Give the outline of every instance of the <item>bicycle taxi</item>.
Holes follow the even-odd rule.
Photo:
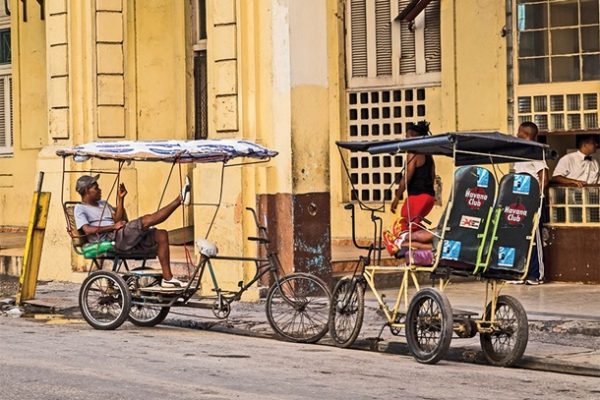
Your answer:
[[[290,341],[311,343],[317,341],[326,334],[330,295],[327,285],[318,277],[305,273],[285,274],[276,252],[269,248],[269,238],[266,223],[261,224],[254,209],[246,208],[252,213],[257,229],[257,235],[247,239],[258,243],[258,257],[218,255],[217,246],[204,238],[196,241],[199,257],[195,263],[189,249],[185,247],[188,281],[184,287],[165,288],[160,285],[162,274],[160,270],[147,268],[147,262],[158,257],[155,251],[137,252],[119,252],[109,243],[88,243],[88,237],[76,228],[74,211],[77,201],[64,201],[65,177],[72,173],[106,174],[115,176],[107,200],[119,185],[124,165],[135,161],[138,169],[148,162],[160,162],[170,164],[170,168],[159,203],[159,208],[176,166],[179,173],[179,186],[183,187],[182,165],[188,163],[220,163],[220,188],[209,187],[205,190],[218,191],[218,201],[211,203],[190,203],[195,207],[210,207],[214,209],[205,237],[209,236],[222,201],[225,170],[231,167],[267,162],[278,153],[246,140],[210,140],[170,141],[147,141],[95,142],[56,151],[63,159],[62,200],[68,230],[75,252],[89,261],[89,272],[80,289],[79,305],[84,318],[93,328],[107,330],[116,329],[127,320],[139,326],[154,326],[163,322],[172,307],[210,308],[216,318],[223,319],[229,317],[232,303],[241,299],[242,294],[266,275],[270,275],[272,284],[268,290],[266,298],[266,311],[268,322],[278,335]],[[236,291],[225,290],[220,287],[213,264],[224,261],[255,264],[254,277],[248,282],[240,281]],[[71,156],[76,163],[94,158],[114,161],[118,164],[114,170],[92,169],[67,170],[67,160]],[[211,295],[200,289],[206,269],[210,275]]]
[[[453,161],[453,179],[451,193],[437,228],[419,227],[431,233],[433,250],[412,250],[412,229],[408,234],[408,251],[396,266],[381,266],[382,236],[382,218],[376,214],[385,211],[385,202],[375,207],[358,201],[361,209],[370,212],[374,227],[373,242],[367,246],[359,246],[355,237],[355,212],[353,202],[346,206],[352,213],[352,233],[355,246],[367,250],[366,256],[361,256],[356,264],[353,275],[341,279],[333,289],[330,314],[330,334],[338,347],[349,347],[356,340],[363,322],[365,288],[370,287],[386,320],[381,332],[387,326],[395,336],[405,334],[410,352],[418,362],[433,364],[442,359],[448,351],[453,335],[457,338],[473,338],[478,332],[483,352],[490,365],[513,366],[523,355],[528,341],[528,323],[525,310],[515,297],[500,294],[506,281],[526,278],[543,197],[536,178],[528,174],[500,173],[497,164],[544,159],[553,155],[546,145],[495,132],[445,133],[424,137],[375,142],[336,142],[343,160],[343,149],[352,152],[366,152],[372,155],[416,153],[451,157]],[[473,276],[486,283],[485,298],[481,314],[452,309],[444,290],[453,276]],[[375,275],[392,271],[402,273],[402,279],[396,300],[391,308],[386,303],[384,297],[375,286]],[[430,274],[432,287],[421,287],[416,275]],[[409,294],[411,281],[416,292],[409,302]],[[344,160],[344,166],[349,178],[349,171]],[[407,157],[402,156],[405,169]]]

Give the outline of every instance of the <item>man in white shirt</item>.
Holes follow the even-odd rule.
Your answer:
[[[527,278],[525,282],[517,281],[512,283],[526,283],[532,285],[536,285],[543,282],[544,274],[544,268],[541,233],[543,219],[540,214],[539,222],[535,234],[536,245],[532,253],[529,265]],[[527,173],[533,176],[538,180],[540,187],[540,193],[544,193],[549,181],[549,171],[546,162],[541,160],[529,161],[518,162],[514,164],[514,169],[515,173]],[[532,122],[524,122],[518,127],[517,137],[527,140],[536,141],[538,133],[538,128],[536,124]],[[542,214],[545,210],[543,204],[542,206]]]
[[[598,140],[596,136],[592,135],[577,135],[577,151],[567,154],[560,159],[553,173],[552,182],[561,185],[574,185],[581,187],[591,184],[600,184],[600,167],[597,161],[591,155],[595,153],[598,147]]]

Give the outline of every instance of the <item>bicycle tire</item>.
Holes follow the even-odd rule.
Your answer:
[[[137,326],[144,327],[152,327],[162,323],[167,316],[170,310],[170,307],[164,307],[152,305],[144,305],[132,304],[130,310],[128,317],[128,320]]]
[[[517,363],[521,358],[525,351],[528,341],[528,335],[529,331],[527,315],[522,305],[516,298],[506,295],[498,296],[496,307],[495,317],[496,325],[499,329],[494,333],[484,333],[480,334],[480,341],[483,352],[486,358],[489,363],[496,366],[509,367]],[[487,319],[491,314],[491,302],[487,305],[486,312]]]
[[[309,273],[293,273],[284,277],[270,287],[266,300],[266,311],[268,322],[277,335],[286,340],[299,343],[314,343],[318,341],[328,332],[328,318],[331,295],[327,285],[319,278]]]
[[[112,271],[94,271],[84,280],[79,293],[79,305],[83,318],[94,328],[100,330],[114,330],[123,324],[127,319],[130,311],[131,303],[131,295],[125,282],[121,276]]]
[[[407,343],[410,351],[413,356],[418,362],[426,364],[434,364],[440,361],[447,353],[451,342],[453,331],[453,316],[451,307],[447,296],[436,288],[425,288],[418,291],[411,301],[407,313],[405,330]]]
[[[336,347],[347,348],[353,345],[359,334],[362,326],[364,315],[364,294],[365,288],[363,284],[356,282],[350,299],[348,299],[349,291],[351,290],[354,279],[350,277],[343,277],[336,285],[333,291],[332,296],[329,319],[329,331]]]

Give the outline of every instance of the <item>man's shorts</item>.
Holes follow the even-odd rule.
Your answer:
[[[144,229],[140,218],[128,222],[120,229],[114,233],[115,249],[121,252],[135,251],[136,252],[155,251],[157,246],[155,238],[155,228]]]

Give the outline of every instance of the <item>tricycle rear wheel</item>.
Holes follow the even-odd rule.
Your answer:
[[[522,305],[516,298],[506,295],[498,296],[496,306],[494,323],[491,325],[494,329],[494,333],[480,333],[480,341],[484,355],[490,364],[497,366],[510,367],[520,360],[525,351],[528,340],[528,322],[526,313]],[[490,302],[486,309],[486,319],[490,320],[492,303]]]
[[[114,330],[123,324],[127,319],[130,311],[131,303],[131,295],[125,282],[121,276],[113,272],[100,270],[92,273],[85,279],[79,293],[79,306],[85,320],[93,327],[100,330]]]
[[[170,310],[170,307],[164,307],[152,305],[146,305],[132,304],[128,318],[134,325],[142,327],[152,327],[159,324],[163,322]]]

